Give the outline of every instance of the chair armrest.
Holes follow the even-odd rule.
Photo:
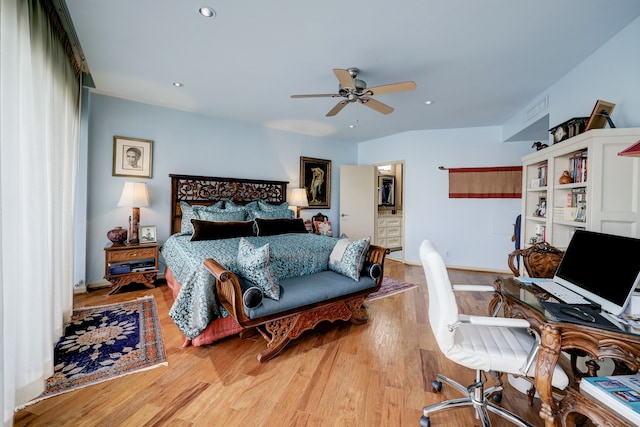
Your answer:
[[[481,316],[460,314],[458,320],[455,324],[448,326],[452,329],[454,329],[462,324],[468,324],[488,326],[510,327],[519,328],[530,328],[530,324],[526,319],[513,318],[497,317]]]
[[[452,330],[463,324],[468,324],[484,326],[509,327],[527,329],[530,334],[534,337],[534,343],[523,365],[520,369],[521,374],[527,376],[532,376],[530,373],[531,368],[536,360],[539,349],[540,337],[538,333],[530,327],[530,323],[526,319],[514,318],[479,316],[460,314],[457,322],[452,325],[449,325],[450,330]]]
[[[453,284],[451,288],[455,291],[460,291],[491,292],[496,292],[496,288],[492,285],[480,285],[458,284]]]

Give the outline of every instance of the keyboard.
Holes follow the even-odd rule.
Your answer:
[[[540,281],[533,281],[533,285],[534,284],[548,293],[552,295],[557,299],[562,302],[568,304],[586,304],[591,306],[592,302],[575,292],[574,292],[555,282],[550,280],[542,280]]]

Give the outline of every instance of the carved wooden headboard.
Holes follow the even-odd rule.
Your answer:
[[[279,204],[286,201],[286,193],[287,181],[275,181],[248,179],[227,178],[170,174],[171,182],[171,234],[179,232],[181,228],[182,213],[179,202],[184,201],[192,205],[205,205],[209,206],[221,200],[229,200],[239,205],[244,205],[252,201],[261,200],[273,204]]]

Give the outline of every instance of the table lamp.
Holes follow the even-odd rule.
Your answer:
[[[125,184],[119,201],[117,207],[133,207],[130,223],[131,230],[129,236],[129,243],[135,244],[139,243],[138,232],[138,227],[140,220],[140,207],[149,207],[149,197],[146,183],[138,182],[125,182]]]
[[[289,205],[296,207],[296,218],[300,218],[300,209],[303,207],[309,207],[306,189],[302,188],[297,188],[292,190],[291,195],[289,202]]]

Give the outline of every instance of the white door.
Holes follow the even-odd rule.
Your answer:
[[[346,234],[348,238],[352,240],[370,236],[373,244],[375,237],[375,224],[377,213],[377,193],[376,170],[374,166],[362,166],[340,165],[340,234]]]

